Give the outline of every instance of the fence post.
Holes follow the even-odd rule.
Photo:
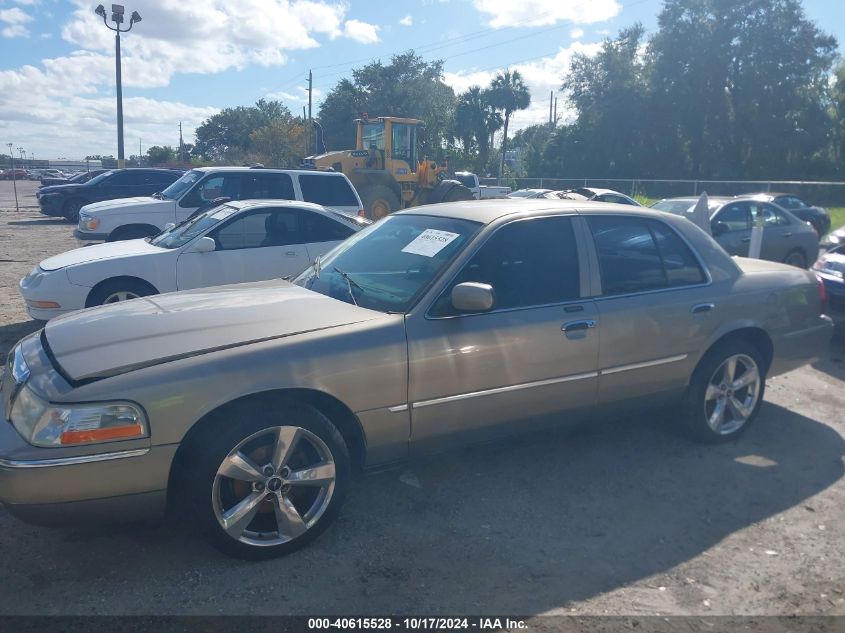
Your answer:
[[[694,181],[694,196],[696,196],[698,195],[697,190],[698,184],[698,180]]]
[[[543,186],[543,180],[544,180],[541,176],[540,181],[539,189],[545,188]]]

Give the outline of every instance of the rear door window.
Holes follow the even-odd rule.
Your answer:
[[[242,176],[241,199],[272,199],[295,200],[296,198],[291,177],[284,173],[268,173],[252,172]]]
[[[737,231],[750,230],[752,223],[750,205],[745,201],[740,203],[731,203],[722,208],[716,215],[714,219],[717,222],[721,222],[727,225],[730,231]]]
[[[304,243],[314,243],[340,241],[345,239],[355,232],[352,228],[344,225],[339,222],[324,216],[317,212],[302,210],[301,215],[302,231]]]
[[[358,200],[348,181],[343,176],[300,174],[299,181],[304,201],[327,206],[340,207],[345,206],[358,208],[359,204]]]

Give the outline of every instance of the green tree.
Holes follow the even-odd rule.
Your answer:
[[[392,57],[386,66],[380,60],[352,70],[352,79],[342,79],[328,94],[320,107],[319,116],[328,149],[349,149],[355,146],[355,130],[352,121],[366,112],[370,117],[383,116],[396,116],[422,119],[426,125],[420,136],[422,151],[432,157],[442,155],[452,124],[456,102],[454,91],[443,82],[443,61],[427,62],[413,52],[409,51]]]
[[[225,109],[204,121],[196,130],[196,142],[194,146],[194,154],[207,160],[237,162],[242,161],[253,149],[252,133],[276,120],[284,120],[291,115],[289,110],[279,101],[261,99],[252,106],[241,106]]]
[[[272,120],[269,124],[258,129],[251,134],[254,162],[259,162],[268,167],[289,168],[297,166],[304,153],[304,127],[301,117],[295,118],[287,114],[286,118]]]
[[[152,146],[147,150],[146,155],[147,161],[149,165],[159,165],[168,164],[174,162],[176,158],[176,151],[170,146]]]
[[[493,133],[502,127],[503,122],[501,116],[491,105],[489,92],[477,86],[472,86],[458,97],[454,120],[452,137],[460,141],[467,159],[472,162],[475,171],[483,171],[489,159],[490,146],[490,140]]]
[[[499,178],[503,176],[505,159],[507,148],[507,139],[509,120],[514,111],[527,109],[530,104],[530,93],[522,78],[521,74],[517,71],[506,70],[497,75],[492,81],[489,90],[489,102],[495,108],[502,111],[504,116],[503,137],[499,170]]]
[[[837,45],[834,38],[824,33],[805,16],[799,0],[666,0],[658,19],[659,29],[649,45],[651,109],[662,130],[664,139],[675,139],[688,156],[687,169],[693,177],[771,178],[805,176],[810,157],[827,143],[826,92]]]

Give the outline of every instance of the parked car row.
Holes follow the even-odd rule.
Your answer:
[[[57,317],[14,347],[0,385],[5,424],[0,424],[0,500],[11,513],[29,522],[56,525],[83,520],[148,519],[169,510],[183,513],[190,527],[230,555],[255,559],[288,554],[313,540],[337,518],[355,469],[372,468],[463,444],[560,424],[603,413],[661,406],[675,408],[674,422],[699,442],[718,443],[738,438],[759,415],[767,378],[795,369],[819,356],[830,341],[833,324],[824,314],[826,289],[813,272],[777,263],[729,256],[707,233],[680,216],[631,205],[540,199],[445,203],[397,212],[373,224],[302,201],[234,201],[220,204],[153,238],[88,247],[46,260],[20,285],[29,302],[54,300],[110,304]],[[265,172],[195,170],[163,201],[177,202],[213,177],[220,183],[200,199],[220,197],[231,174],[240,189]],[[256,269],[261,280],[284,275],[288,256],[305,269],[293,278],[206,288]],[[111,274],[142,279],[149,285],[131,288],[102,280]],[[832,259],[821,271],[833,275],[838,264]],[[193,289],[151,297],[154,290]]]

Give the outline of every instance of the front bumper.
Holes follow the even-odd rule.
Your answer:
[[[47,321],[60,315],[84,308],[86,299],[90,288],[72,284],[64,270],[50,271],[42,271],[37,272],[33,271],[19,282],[19,290],[24,302],[28,313],[34,320]],[[55,308],[47,308],[37,302],[44,302],[57,303],[59,307]]]
[[[45,448],[30,445],[7,419],[13,404],[10,396],[16,388],[16,379],[24,382],[47,400],[65,399],[74,388],[57,374],[40,342],[38,333],[21,340],[20,347],[27,369],[26,373],[8,370],[0,385],[0,503],[13,514],[31,522],[53,525],[76,523],[90,519],[119,521],[154,518],[164,509],[171,465],[179,444],[152,446],[149,437],[94,444]]]
[[[109,234],[101,233],[90,233],[81,231],[77,228],[73,233],[75,239],[80,246],[87,246],[106,242]]]
[[[53,217],[59,217],[63,216],[63,208],[64,198],[61,196],[43,195],[38,197],[39,206],[42,214]]]

